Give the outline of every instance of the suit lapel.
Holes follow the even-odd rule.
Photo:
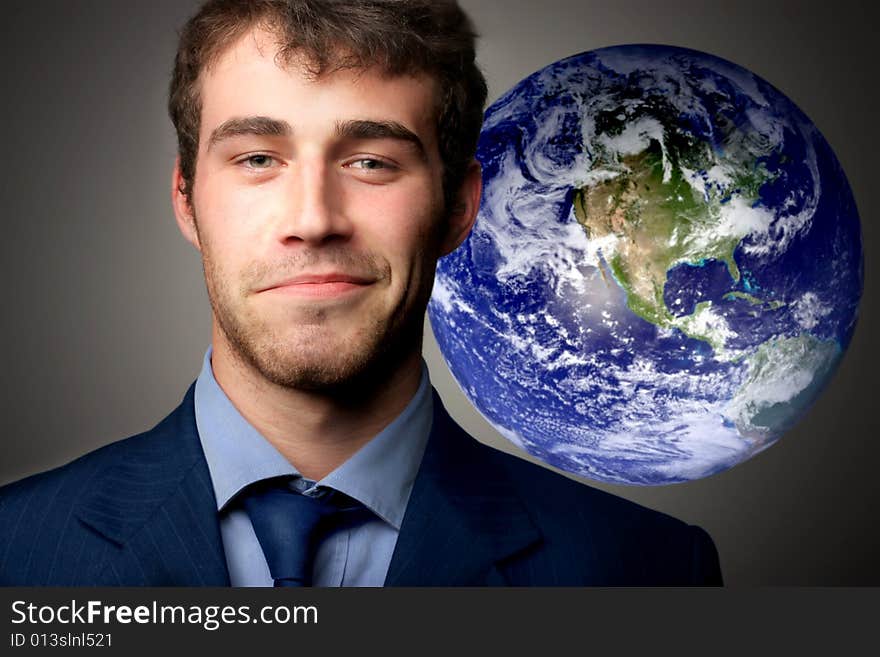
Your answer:
[[[229,586],[229,582],[210,477],[196,429],[193,398],[195,389],[191,386],[180,406],[152,430],[128,440],[114,463],[98,475],[88,496],[75,512],[79,519],[107,541],[109,558],[95,568],[98,583],[141,586]],[[385,582],[386,586],[452,586],[502,583],[493,565],[541,540],[505,469],[490,457],[491,451],[466,434],[447,414],[438,396],[434,392],[434,416],[431,434],[410,498]]]
[[[433,426],[422,463],[416,479],[386,579],[385,586],[453,586],[498,583],[492,581],[495,563],[539,541],[541,536],[529,517],[505,470],[490,456],[491,451],[466,434],[447,414],[435,391]]]
[[[152,430],[125,441],[115,462],[98,476],[89,495],[76,512],[79,519],[111,543],[110,558],[99,567],[104,581],[125,585],[170,586],[228,586],[229,582],[219,529],[214,493],[196,429],[194,410],[194,386],[191,386],[180,406]]]

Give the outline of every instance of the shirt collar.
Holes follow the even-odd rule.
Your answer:
[[[401,414],[350,458],[318,482],[314,487],[328,487],[339,491],[359,501],[381,518],[399,530],[407,503],[431,429],[433,413],[431,389],[427,368],[423,361],[421,379],[417,392]],[[218,510],[222,510],[245,487],[260,480],[285,475],[302,476],[237,410],[214,378],[211,363],[212,348],[208,347],[195,388],[195,412],[197,428],[213,484]]]

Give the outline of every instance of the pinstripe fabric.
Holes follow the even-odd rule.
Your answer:
[[[150,431],[93,452],[61,468],[29,478],[0,489],[0,585],[183,585],[227,585],[228,581],[217,521],[213,490],[195,430],[192,386],[178,409]]]
[[[408,504],[385,585],[544,585],[694,585],[722,583],[718,559],[712,540],[705,531],[478,444],[449,418],[435,392],[433,430]],[[213,490],[195,426],[192,387],[179,407],[153,430],[103,448],[61,468],[0,488],[0,585],[228,586]]]

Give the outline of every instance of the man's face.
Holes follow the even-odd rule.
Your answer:
[[[276,62],[272,36],[255,31],[229,50],[202,77],[200,142],[190,203],[178,192],[174,204],[183,233],[201,252],[214,318],[215,351],[222,348],[275,384],[320,391],[345,384],[385,361],[418,352],[424,308],[431,291],[436,258],[458,245],[472,222],[472,213],[452,213],[448,221],[443,209],[442,170],[436,135],[436,89],[426,77],[385,77],[374,71],[341,71],[313,80],[296,60],[286,67]]]

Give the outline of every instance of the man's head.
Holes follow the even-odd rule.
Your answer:
[[[207,3],[184,29],[171,88],[170,111],[179,135],[179,156],[173,190],[175,209],[182,232],[202,253],[208,291],[214,313],[214,346],[270,381],[294,388],[328,391],[368,379],[416,354],[437,258],[458,246],[471,227],[479,200],[479,168],[473,160],[486,86],[474,63],[471,25],[453,2],[419,1],[218,0]]]

